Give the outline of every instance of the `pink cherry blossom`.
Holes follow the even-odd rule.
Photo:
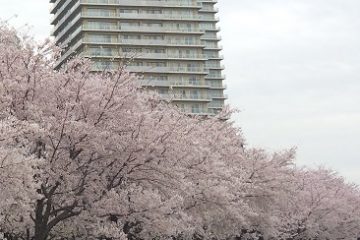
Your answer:
[[[0,24],[0,238],[34,240],[61,239],[273,239],[295,240],[300,239],[316,240],[321,239],[356,239],[360,231],[360,199],[358,187],[347,183],[337,175],[323,169],[313,170],[299,169],[294,163],[294,149],[271,154],[261,149],[247,149],[241,131],[229,119],[232,111],[227,108],[217,116],[202,117],[186,115],[151,91],[142,88],[137,82],[137,77],[129,74],[121,63],[116,71],[96,73],[91,73],[91,63],[88,59],[74,58],[57,71],[52,69],[60,51],[49,41],[39,44],[13,30],[4,24]]]

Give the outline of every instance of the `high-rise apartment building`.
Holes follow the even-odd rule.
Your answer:
[[[130,59],[127,69],[131,72],[139,74],[142,85],[156,90],[164,97],[169,99],[187,113],[202,114],[212,114],[218,112],[223,106],[225,101],[221,59],[218,32],[215,4],[218,0],[49,0],[53,4],[51,11],[53,15],[52,23],[54,26],[53,33],[56,43],[65,49],[62,56],[57,65],[59,68],[72,54],[80,54],[85,57],[91,57],[94,61],[94,72],[117,67],[119,59]]]

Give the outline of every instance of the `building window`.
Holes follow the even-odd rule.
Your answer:
[[[107,34],[102,34],[104,35],[98,34],[90,34],[89,33],[88,38],[91,42],[93,42],[110,43],[111,41],[111,35]]]
[[[201,113],[200,109],[200,105],[198,104],[192,104],[191,108],[191,112],[194,113]]]

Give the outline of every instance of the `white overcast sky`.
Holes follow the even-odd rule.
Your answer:
[[[260,147],[271,150],[277,150],[297,146],[298,150],[297,160],[299,164],[311,166],[322,165],[337,170],[349,180],[360,183],[360,0],[219,0],[221,36],[224,49],[226,72],[229,99],[228,103],[242,111],[233,118],[238,126],[242,128],[249,146]],[[49,20],[49,5],[47,0],[0,0],[0,18],[9,20],[14,14],[19,16],[8,21],[20,29],[26,22],[33,27],[32,32],[37,39],[42,39],[48,36],[50,31]]]

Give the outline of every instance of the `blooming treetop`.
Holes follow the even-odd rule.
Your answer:
[[[39,46],[31,40],[20,36],[6,26],[0,25],[0,154],[0,232],[10,239],[142,239],[165,238],[190,239],[194,238],[213,239],[222,239],[235,236],[241,239],[254,239],[258,237],[269,239],[330,239],[336,231],[337,239],[353,239],[359,232],[359,195],[357,187],[351,186],[322,170],[299,170],[293,165],[294,150],[285,151],[271,155],[262,150],[244,148],[244,141],[240,130],[234,127],[232,122],[222,120],[232,113],[226,109],[217,116],[205,118],[187,116],[174,107],[161,100],[156,94],[143,89],[137,84],[136,77],[128,73],[121,64],[115,72],[90,73],[91,63],[85,59],[76,58],[70,61],[60,70],[54,72],[53,67],[59,51],[48,42]]]

